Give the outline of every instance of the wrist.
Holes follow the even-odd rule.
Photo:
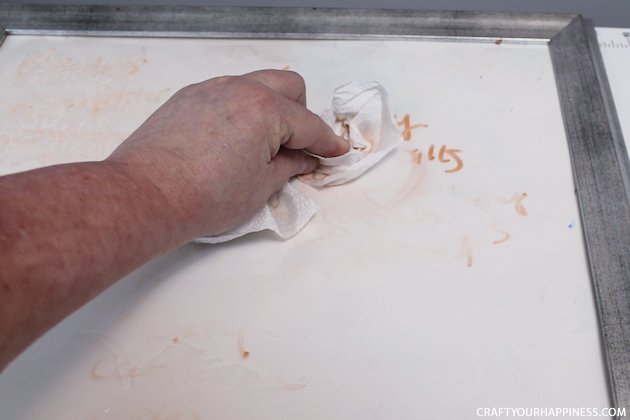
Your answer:
[[[177,247],[195,237],[194,229],[192,229],[190,217],[182,211],[178,198],[172,194],[172,188],[166,187],[159,181],[161,177],[154,174],[160,171],[147,164],[138,164],[110,157],[98,164],[106,166],[118,177],[122,177],[125,183],[124,187],[127,191],[128,199],[136,202],[141,207],[140,212],[146,217],[147,225],[156,231],[148,236],[156,236],[164,245],[164,252]]]

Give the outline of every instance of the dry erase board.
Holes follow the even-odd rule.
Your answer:
[[[284,242],[264,232],[219,245],[187,245],[144,266],[68,318],[25,352],[0,377],[0,405],[7,418],[24,419],[267,419],[290,418],[313,419],[411,419],[472,418],[483,407],[609,407],[624,401],[624,382],[610,379],[607,371],[620,363],[609,355],[611,343],[602,342],[597,308],[610,304],[593,294],[592,275],[608,260],[599,243],[589,244],[588,225],[600,226],[583,208],[590,195],[576,196],[581,187],[570,118],[557,59],[553,61],[543,16],[493,16],[515,24],[457,32],[453,27],[485,19],[483,15],[441,16],[450,29],[424,29],[430,36],[375,34],[371,26],[335,27],[332,10],[313,18],[320,26],[296,19],[284,34],[275,27],[235,27],[232,34],[210,28],[181,31],[158,19],[148,19],[151,33],[103,17],[103,10],[117,17],[115,9],[58,9],[60,22],[11,31],[0,48],[0,174],[65,162],[103,159],[153,111],[181,87],[216,76],[270,68],[295,70],[305,77],[310,110],[321,113],[335,87],[351,80],[376,80],[389,91],[389,104],[407,138],[403,145],[357,181],[320,190],[312,196],[320,208],[313,220],[295,237]],[[625,228],[628,204],[621,175],[609,182],[618,188],[617,227]],[[400,29],[405,32],[415,22],[387,15]],[[595,153],[614,153],[614,147],[599,144]],[[621,174],[615,154],[607,164]],[[259,9],[235,13],[258,17]],[[621,285],[603,274],[610,287]],[[521,22],[537,23],[536,31]]]

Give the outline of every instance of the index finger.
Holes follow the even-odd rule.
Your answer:
[[[319,117],[305,107],[306,102],[305,83],[303,78],[296,72],[281,70],[260,70],[243,75],[242,77],[259,82],[272,91],[276,98],[282,120],[281,137],[281,145],[289,149],[305,149],[314,154],[327,157],[339,156],[349,151],[350,145],[346,140],[334,134],[333,130]]]
[[[280,112],[282,112],[282,146],[289,149],[305,149],[314,154],[327,157],[332,157],[339,156],[346,153],[350,150],[350,145],[348,141],[336,135],[332,129],[321,118],[297,103],[283,98],[280,99]]]

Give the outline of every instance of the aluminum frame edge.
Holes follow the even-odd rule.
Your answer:
[[[9,33],[29,33],[60,35],[112,35],[113,31],[122,36],[136,36],[140,32],[145,36],[197,36],[205,34],[221,34],[249,33],[256,37],[265,34],[275,34],[315,35],[320,34],[337,35],[342,39],[347,35],[438,36],[540,39],[549,39],[573,19],[575,15],[451,11],[447,12],[406,10],[365,9],[294,8],[233,7],[168,6],[24,5],[10,5],[0,5],[0,18]]]
[[[628,159],[620,156],[618,142],[622,135],[611,118],[616,118],[610,90],[598,69],[598,47],[589,37],[588,25],[580,15],[550,40],[549,45],[572,163],[584,235],[600,327],[600,333],[608,370],[609,388],[614,407],[630,409],[630,205],[625,182],[624,163]],[[630,419],[628,411],[625,416],[616,416],[617,419]]]

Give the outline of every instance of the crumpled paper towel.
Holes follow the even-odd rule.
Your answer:
[[[399,145],[403,141],[402,132],[398,129],[387,104],[387,93],[381,85],[373,81],[353,81],[335,89],[329,105],[320,117],[333,128],[336,134],[349,140],[352,146],[349,152],[341,156],[329,158],[313,155],[320,160],[320,166],[312,173],[301,176],[288,182],[281,190],[274,194],[261,210],[250,219],[231,231],[218,236],[209,236],[197,238],[194,242],[205,243],[216,243],[225,242],[253,232],[272,230],[282,239],[290,238],[299,232],[315,214],[317,207],[309,195],[314,190],[302,184],[302,182],[315,187],[339,185],[348,182],[361,175]]]
[[[335,89],[330,104],[320,116],[338,135],[349,140],[352,146],[349,152],[341,156],[329,158],[316,156],[320,162],[320,167],[313,173],[301,176],[301,180],[313,186],[318,187],[343,184],[359,176],[373,166],[402,142],[402,135],[391,115],[387,102],[387,94],[383,87],[374,81],[364,81],[362,82],[351,82]]]

